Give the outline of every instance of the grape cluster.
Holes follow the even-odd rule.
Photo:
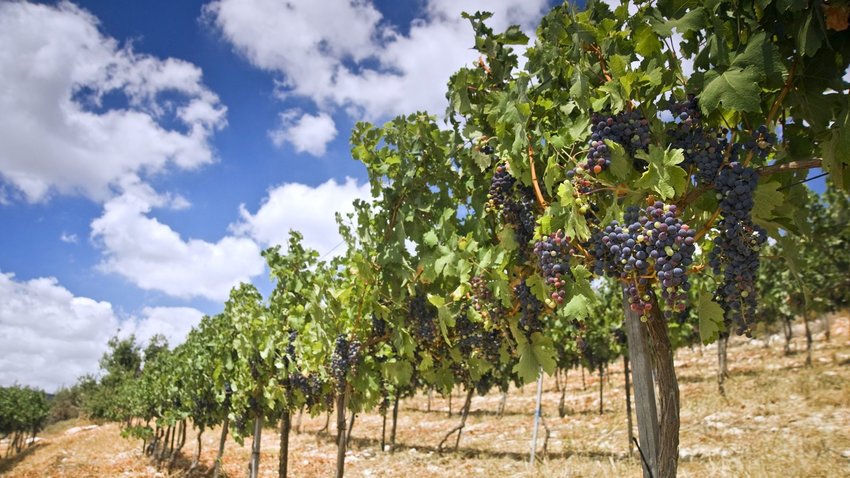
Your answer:
[[[285,355],[290,362],[294,362],[296,357],[295,344],[299,333],[295,330],[290,330],[288,337],[288,342]]]
[[[489,212],[500,212],[510,197],[516,180],[509,172],[506,163],[499,163],[495,168],[488,193],[487,197],[488,199],[486,209]]]
[[[534,251],[538,258],[538,262],[546,282],[553,290],[551,297],[552,301],[558,304],[563,303],[566,294],[564,277],[570,274],[570,266],[569,262],[572,250],[570,243],[570,237],[565,235],[562,229],[545,236],[535,244]]]
[[[386,325],[386,321],[382,318],[377,316],[376,314],[372,313],[371,318],[371,335],[374,337],[382,337],[386,335],[387,331]]]
[[[494,301],[492,293],[482,277],[475,275],[470,280],[472,296],[472,308],[485,317],[489,317],[491,322],[499,320],[504,314],[504,309],[499,301]]]
[[[750,334],[750,326],[754,319],[757,304],[756,291],[756,282],[760,263],[759,252],[761,247],[767,239],[767,234],[762,228],[752,222],[751,213],[753,205],[753,194],[757,186],[758,176],[755,170],[745,167],[738,163],[732,163],[729,168],[724,169],[719,175],[715,185],[720,199],[720,209],[722,218],[719,224],[720,233],[714,240],[714,246],[709,256],[709,263],[716,274],[723,274],[723,281],[715,293],[715,300],[721,304],[727,324],[735,323],[737,334]]]
[[[520,316],[519,325],[522,330],[529,336],[535,332],[542,332],[543,325],[539,317],[543,309],[543,304],[532,292],[524,279],[523,281],[515,286],[513,290],[515,298],[519,301],[520,307],[519,306]]]
[[[687,267],[691,265],[695,248],[695,232],[676,215],[677,209],[675,205],[666,205],[658,201],[642,211],[634,206],[627,208],[623,226],[615,220],[594,236],[595,273],[599,275],[604,274],[620,279],[627,294],[631,310],[646,315],[652,308],[652,292],[651,287],[653,277],[660,284],[662,297],[670,308],[680,311],[690,285],[687,279]]]
[[[345,335],[341,334],[336,338],[334,350],[331,357],[331,373],[338,385],[343,384],[347,374],[350,371],[354,371],[359,360],[360,344],[357,340],[348,340]]]
[[[467,356],[471,355],[473,351],[483,347],[485,340],[485,331],[481,325],[469,319],[468,314],[468,305],[461,309],[460,313],[455,317],[455,332],[457,336],[457,342],[462,354]]]
[[[437,311],[435,307],[429,303],[423,294],[419,294],[412,298],[409,305],[408,318],[412,321],[414,326],[412,331],[417,340],[424,345],[432,344],[437,337]]]
[[[472,305],[474,309],[480,313],[485,312],[487,306],[492,300],[492,293],[481,276],[476,275],[470,279],[470,283],[472,294]]]
[[[767,157],[770,153],[776,141],[776,135],[770,132],[766,125],[761,125],[753,131],[748,139],[745,141],[736,145],[737,146],[733,151],[732,161],[737,161],[751,152],[756,156],[763,158]]]
[[[504,223],[514,228],[516,241],[520,246],[520,253],[522,254],[526,245],[532,240],[536,223],[536,219],[534,214],[535,200],[533,189],[530,187],[521,186],[517,188],[518,197],[511,197],[504,205],[502,212],[502,219]]]
[[[697,169],[697,180],[703,184],[712,184],[716,177],[723,163],[725,151],[728,143],[726,136],[727,131],[704,128],[701,123],[701,117],[696,98],[692,95],[685,101],[672,104],[669,109],[676,121],[667,133],[672,147],[682,149],[684,153],[684,160],[680,165],[686,169],[693,166]]]
[[[327,403],[328,398],[333,398],[323,393],[323,385],[318,376],[314,374],[310,374],[306,376],[300,373],[294,373],[289,376],[289,385],[293,391],[297,390],[304,396],[307,408],[311,408],[324,400]]]
[[[591,136],[588,144],[589,150],[586,160],[580,166],[582,170],[597,174],[607,169],[610,165],[611,155],[605,140],[607,139],[621,144],[628,153],[632,155],[639,150],[644,150],[648,147],[650,140],[649,122],[636,110],[616,114],[593,112],[591,116]],[[573,174],[579,172],[573,170]]]

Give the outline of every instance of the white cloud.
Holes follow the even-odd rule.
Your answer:
[[[304,114],[299,118],[295,119],[300,113],[296,110],[291,110],[280,114],[280,126],[269,133],[274,144],[278,147],[282,147],[285,142],[291,143],[297,152],[306,152],[316,157],[324,155],[328,143],[336,137],[337,131],[334,121],[328,114],[324,113],[315,116],[308,114]]]
[[[198,325],[204,314],[199,310],[189,307],[144,307],[141,313],[141,317],[130,319],[122,324],[122,336],[135,335],[136,341],[144,347],[155,334],[163,334],[168,341],[169,347],[173,348],[183,342],[191,328]]]
[[[211,134],[225,125],[226,109],[215,94],[203,85],[201,69],[190,63],[170,58],[162,60],[137,52],[100,33],[96,17],[70,3],[61,1],[57,7],[27,2],[1,2],[0,10],[0,112],[0,178],[15,188],[27,201],[43,201],[53,192],[64,194],[83,194],[98,201],[110,197],[110,188],[127,176],[136,177],[156,173],[171,167],[190,169],[212,162],[215,158],[209,142]],[[160,94],[168,92],[170,99],[165,101]]]
[[[339,235],[334,212],[345,214],[354,211],[352,203],[355,199],[366,199],[371,197],[369,184],[358,185],[356,179],[348,178],[341,184],[332,179],[315,187],[297,183],[286,183],[271,189],[256,213],[252,214],[244,205],[240,207],[241,220],[231,228],[237,233],[247,234],[264,245],[286,245],[290,230],[297,230],[303,234],[305,245],[314,249],[323,255],[333,250],[340,254],[344,249],[336,248],[342,239]]]
[[[215,0],[204,8],[206,19],[255,66],[281,75],[281,96],[294,95],[310,99],[323,111],[341,107],[357,119],[375,120],[382,117],[421,110],[440,115],[446,107],[445,86],[451,73],[477,59],[477,55],[471,48],[474,42],[473,34],[468,22],[460,17],[461,11],[489,10],[497,13],[489,22],[498,31],[516,22],[531,34],[547,5],[545,0],[520,0],[478,1],[431,0],[426,3],[419,18],[413,21],[408,35],[403,35],[388,25],[370,1],[329,0],[322,2],[307,0],[287,2],[285,7],[273,0]]]
[[[249,238],[226,236],[214,243],[197,239],[184,239],[170,227],[149,216],[153,208],[183,206],[181,198],[155,194],[149,186],[137,184],[127,188],[124,193],[105,203],[103,214],[91,223],[91,238],[101,247],[105,257],[98,267],[103,271],[121,275],[142,289],[160,291],[172,296],[182,298],[203,297],[216,301],[225,301],[231,288],[260,274],[265,266],[258,245]]]
[[[60,240],[65,243],[74,244],[78,243],[78,237],[76,234],[63,232],[60,236]]]
[[[55,278],[39,278],[26,281],[16,281],[13,274],[0,272],[0,341],[0,385],[10,385],[16,383],[38,387],[52,392],[62,385],[73,385],[78,377],[87,373],[95,373],[98,369],[98,361],[107,347],[108,338],[117,332],[118,323],[110,303],[76,296],[60,285]]]

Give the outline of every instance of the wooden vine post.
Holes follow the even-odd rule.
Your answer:
[[[659,432],[652,364],[649,349],[646,331],[640,319],[640,315],[630,309],[627,296],[624,291],[623,301],[625,314],[625,328],[629,345],[628,350],[635,392],[635,407],[637,422],[643,473],[644,478],[651,478],[658,477],[657,468],[657,460],[659,445]]]

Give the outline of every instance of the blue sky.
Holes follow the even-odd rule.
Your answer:
[[[551,2],[544,0],[429,0],[389,2],[234,0],[158,1],[139,2],[5,2],[0,5],[0,138],[0,219],[5,232],[0,239],[0,385],[23,383],[52,390],[95,370],[108,338],[120,328],[143,339],[162,332],[176,344],[202,315],[219,312],[231,285],[250,280],[267,292],[270,288],[259,250],[285,240],[290,227],[303,231],[307,244],[325,254],[339,242],[333,215],[367,193],[365,169],[349,157],[348,133],[356,120],[382,122],[398,114],[424,110],[441,115],[445,107],[444,90],[449,74],[474,60],[472,32],[460,11],[493,10],[495,29],[519,23],[529,35]]]

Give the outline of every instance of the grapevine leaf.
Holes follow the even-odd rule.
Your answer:
[[[619,143],[606,139],[605,142],[611,154],[611,160],[610,170],[617,179],[624,180],[630,178],[634,170],[632,166],[631,161],[624,149]]]
[[[685,160],[681,149],[664,150],[652,145],[648,153],[640,151],[636,154],[637,157],[643,159],[649,163],[648,168],[635,183],[636,187],[655,191],[665,200],[673,197],[683,192],[687,185],[687,174],[678,164]]]
[[[567,304],[563,307],[563,314],[570,318],[580,319],[588,316],[591,310],[591,304],[586,295],[574,295]]]
[[[449,252],[436,259],[434,263],[435,271],[437,275],[443,274],[447,274],[449,272],[445,269],[456,260],[456,254],[453,252]]]
[[[535,274],[530,276],[526,279],[526,283],[530,289],[533,295],[534,295],[539,299],[544,301],[547,297],[547,289],[544,281],[541,275]]]
[[[760,80],[769,79],[781,82],[782,76],[786,71],[776,46],[767,40],[765,32],[759,32],[751,37],[747,42],[747,46],[743,53],[736,56],[731,65],[732,68],[748,69],[758,76]]]
[[[538,376],[540,365],[534,352],[532,345],[527,342],[521,342],[517,346],[519,357],[517,364],[513,367],[513,371],[518,375],[523,382],[528,383],[534,381]]]
[[[479,168],[482,172],[486,170],[491,166],[492,162],[492,156],[481,152],[477,150],[473,150],[472,155],[475,163]]]
[[[544,335],[536,331],[531,338],[532,348],[534,355],[544,372],[552,374],[556,368],[555,349],[551,338]]]
[[[395,361],[391,362],[383,363],[384,375],[391,383],[398,385],[404,385],[410,382],[413,372],[413,367],[408,361]]]
[[[579,206],[575,203],[574,190],[570,183],[565,181],[559,186],[558,193],[560,204],[565,210],[566,221],[564,228],[566,235],[581,240],[585,240],[590,237],[590,232],[584,215],[579,210]]]
[[[700,291],[698,309],[700,339],[705,344],[713,342],[719,338],[719,334],[723,327],[724,315],[722,307],[712,300],[712,294],[706,291]]]
[[[649,57],[653,55],[662,48],[662,44],[657,35],[648,24],[639,24],[635,30],[632,37],[632,41],[634,41],[634,48],[637,53],[645,57]]]
[[[516,249],[518,245],[515,239],[514,231],[511,227],[507,226],[503,226],[497,234],[499,240],[502,247],[509,251]]]
[[[762,183],[758,185],[754,194],[753,199],[754,205],[752,211],[753,220],[770,220],[775,216],[774,211],[779,205],[783,204],[784,200],[784,194],[778,191],[780,184],[774,180],[766,183]]]
[[[705,73],[705,84],[700,99],[700,106],[704,113],[709,114],[718,108],[721,104],[728,110],[744,112],[756,112],[761,111],[760,100],[760,88],[757,82],[759,78],[759,71],[752,67],[748,67],[744,69],[732,68],[720,74],[713,70]]]
[[[429,230],[423,237],[424,243],[429,246],[434,247],[440,242],[434,230]]]
[[[585,100],[589,94],[589,81],[586,75],[582,74],[581,69],[577,69],[573,78],[573,83],[569,91],[571,97],[581,100]]]
[[[823,160],[823,169],[828,172],[833,183],[838,187],[850,192],[850,114],[846,114],[841,122],[836,122],[831,129],[831,134],[829,138],[822,143],[821,152]]]

